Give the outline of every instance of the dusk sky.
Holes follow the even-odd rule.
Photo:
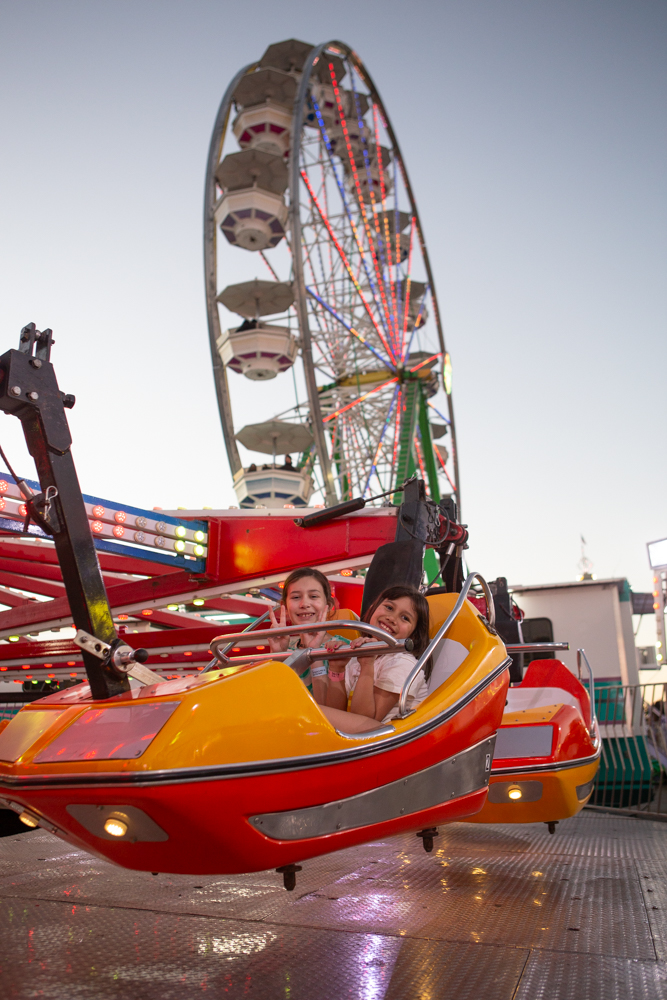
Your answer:
[[[464,519],[471,529],[470,565],[491,579],[501,574],[521,584],[575,579],[582,534],[597,577],[627,576],[637,591],[650,588],[645,542],[667,535],[665,274],[666,256],[665,138],[667,5],[657,0],[457,0],[333,4],[148,0],[4,0],[0,5],[1,148],[0,159],[0,347],[17,347],[20,328],[30,320],[55,330],[53,357],[61,388],[78,396],[70,419],[83,491],[140,506],[225,506],[236,503],[218,421],[207,340],[201,244],[203,187],[208,145],[217,107],[231,77],[273,42],[295,36],[313,44],[340,37],[358,51],[382,94],[404,154],[424,225],[453,365]],[[35,475],[15,418],[0,415],[0,442],[25,476]]]

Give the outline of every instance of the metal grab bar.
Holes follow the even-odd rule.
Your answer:
[[[291,636],[297,634],[343,629],[352,629],[382,640],[387,645],[393,649],[397,647],[404,648],[402,644],[387,632],[380,628],[361,621],[332,619],[305,625],[289,626],[253,631],[251,635],[245,632],[232,634],[225,634],[215,637],[210,644],[210,652],[219,659],[233,646],[240,646],[243,642],[255,644],[255,640],[267,640],[284,636]],[[227,643],[224,651],[219,651],[219,644]],[[238,662],[236,657],[233,662]]]
[[[569,651],[569,642],[552,642],[550,643],[526,643],[510,644],[504,643],[509,654],[516,653],[550,652],[555,651]]]
[[[415,679],[431,657],[436,655],[445,638],[446,634],[463,607],[472,584],[475,579],[479,580],[485,596],[487,605],[487,620],[492,627],[495,622],[495,608],[492,594],[486,581],[479,573],[473,572],[467,576],[454,607],[436,635],[422,654],[404,682],[399,701],[398,717],[403,718],[407,714],[405,708],[409,691]]]
[[[230,641],[220,655],[224,657],[227,652],[234,646],[238,636],[253,630],[255,626],[269,619],[270,611],[273,609],[269,609],[239,633],[234,633],[234,640]],[[212,669],[218,661],[218,655],[215,655],[211,661],[206,666],[202,672],[206,672]]]
[[[583,660],[587,668],[589,676],[589,696],[591,716],[591,725],[589,731],[590,736],[595,738],[597,723],[595,701],[595,685],[593,671],[583,648],[577,649],[577,663],[579,678],[581,681],[581,661]]]
[[[326,647],[308,648],[275,652],[248,654],[244,656],[234,656],[220,661],[224,667],[266,662],[270,660],[281,660],[288,661],[293,668],[304,666],[321,659],[346,661],[357,656],[375,656],[398,652],[412,652],[412,642],[409,638],[392,645],[385,643],[370,643],[358,648],[353,649],[346,647],[330,652]]]

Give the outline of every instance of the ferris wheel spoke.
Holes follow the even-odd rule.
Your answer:
[[[410,292],[412,279],[413,244],[414,242],[415,220],[414,215],[411,222],[409,245],[408,261],[405,290],[405,297],[403,305],[403,315],[400,359],[404,362],[407,355],[406,346],[410,299]]]
[[[383,258],[386,256],[386,267],[392,304],[392,312],[397,351],[400,353],[399,317],[396,292],[396,284],[391,273],[392,266],[391,255],[391,241],[389,227],[389,218],[386,203],[386,186],[384,176],[384,168],[382,156],[378,156],[378,165],[381,193],[383,233],[382,245],[386,250],[386,255],[383,250]],[[379,134],[378,111],[377,104],[373,102],[373,118],[375,127],[376,143]],[[378,224],[376,215],[376,229]]]
[[[261,258],[267,267],[269,271],[275,280],[278,281],[280,280],[276,272],[267,258],[263,250],[259,252]]]
[[[353,177],[357,193],[360,211],[366,232],[375,271],[380,287],[382,302],[388,329],[390,329],[389,311],[384,290],[382,276],[379,269],[376,252],[374,247],[370,225],[368,221],[356,165],[350,141],[350,137],[345,114],[340,97],[340,93],[333,63],[329,63],[329,68],[341,126],[343,131],[350,169]],[[365,145],[365,138],[362,131],[361,138]],[[373,183],[369,173],[369,185]],[[373,193],[369,186],[369,195]]]
[[[376,331],[392,360],[392,367],[396,359],[389,345],[385,339],[378,325],[374,315],[363,293],[359,284],[355,278],[347,257],[322,209],[305,172],[301,170],[301,175],[315,205],[340,256],[343,263],[371,321]]]
[[[372,476],[377,473],[377,464],[383,444],[386,433],[389,427],[395,405],[400,392],[400,387],[398,384],[395,389],[389,409],[383,426],[375,453],[362,495],[363,497],[368,490]]]
[[[384,320],[382,310],[368,265],[362,242],[358,232],[358,228],[355,224],[345,191],[344,185],[339,175],[335,162],[330,140],[320,110],[314,97],[312,102],[318,121],[323,141],[328,153],[331,167],[346,213],[349,224],[360,254],[360,264],[357,274],[357,282],[362,266],[365,270],[372,296],[376,304],[381,321],[391,339],[390,332]],[[369,251],[372,257],[372,251],[369,245]]]
[[[389,360],[384,357],[354,328],[343,319],[335,309],[326,302],[310,287],[306,285],[306,292],[322,306],[324,310],[333,317],[366,348],[384,365],[391,371],[396,371],[395,367]]]
[[[341,414],[351,409],[370,397],[372,395],[387,387],[389,385],[397,382],[399,378],[393,378],[370,390],[323,419],[324,424],[325,423],[337,417]]]

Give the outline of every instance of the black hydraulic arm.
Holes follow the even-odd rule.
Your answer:
[[[70,448],[72,442],[64,408],[74,406],[74,397],[60,392],[50,357],[52,330],[38,331],[33,323],[22,329],[19,350],[10,350],[0,357],[0,409],[18,417],[21,421],[28,449],[34,459],[42,492],[32,497],[27,487],[21,487],[31,517],[53,538],[75,627],[111,646],[118,640]],[[82,655],[93,698],[105,699],[130,689],[128,677],[115,669],[110,659],[103,660],[83,648]]]

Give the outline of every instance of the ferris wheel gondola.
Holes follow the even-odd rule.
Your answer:
[[[434,282],[421,224],[405,164],[383,102],[364,64],[348,45],[337,41],[314,46],[292,39],[269,46],[259,62],[243,68],[230,83],[219,110],[210,145],[205,198],[205,253],[207,308],[214,376],[226,448],[240,506],[303,506],[317,499],[328,505],[355,496],[392,490],[414,472],[419,472],[437,501],[444,492],[460,497],[449,356],[446,351]],[[244,376],[256,383],[278,377],[300,365],[307,396],[277,414],[261,412],[262,397],[258,396],[259,416],[307,425],[312,443],[298,454],[293,470],[266,462],[242,467],[228,379]],[[249,269],[247,281],[226,285],[226,254],[241,250],[260,256],[266,268],[262,280]],[[238,316],[238,325],[223,330],[220,305]],[[241,149],[229,151],[232,133]]]

